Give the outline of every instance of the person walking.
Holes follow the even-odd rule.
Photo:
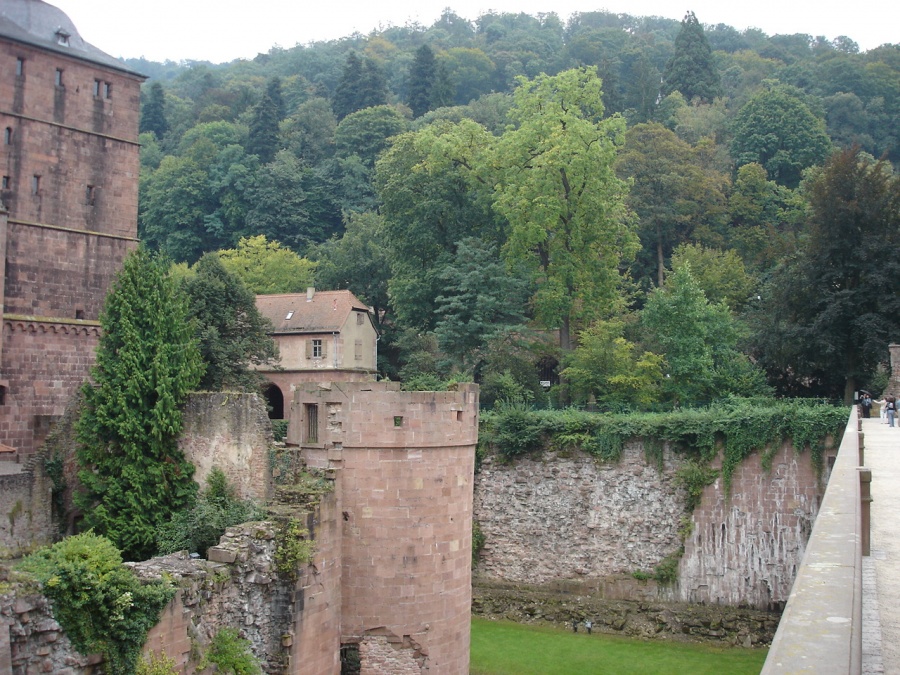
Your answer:
[[[573,619],[572,624],[573,633],[577,633],[578,627],[578,621]]]
[[[586,630],[589,635],[592,633],[592,621],[588,620],[585,621],[585,626]]]
[[[886,402],[885,406],[889,426],[893,427],[895,426],[894,422],[897,410],[897,406],[896,399],[893,394],[891,394],[885,398]]]

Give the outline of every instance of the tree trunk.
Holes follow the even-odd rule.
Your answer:
[[[569,316],[564,318],[559,330],[559,343],[561,350],[561,354],[563,358],[572,351],[572,344],[570,328],[571,326]],[[570,398],[567,385],[567,380],[561,373],[558,380],[560,380],[559,387],[560,394],[559,401],[562,405],[568,405],[570,402]]]
[[[662,287],[664,283],[665,264],[664,263],[663,246],[660,233],[658,238],[657,245],[658,278],[658,287]]]

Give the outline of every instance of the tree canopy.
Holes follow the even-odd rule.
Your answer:
[[[692,12],[680,21],[603,11],[574,13],[566,22],[553,14],[487,12],[472,22],[448,10],[431,25],[392,26],[335,40],[283,48],[232,64],[132,62],[131,67],[152,76],[143,89],[139,231],[145,244],[190,265],[212,250],[236,251],[262,234],[265,263],[251,273],[241,252],[242,278],[257,291],[302,290],[308,285],[350,288],[378,307],[380,368],[385,375],[444,377],[469,368],[492,395],[546,396],[537,382],[555,383],[584,339],[594,351],[619,339],[604,328],[619,322],[632,355],[661,351],[637,319],[653,293],[686,264],[712,307],[724,301],[736,325],[776,325],[788,315],[788,302],[773,302],[780,290],[805,283],[809,238],[820,235],[812,218],[815,180],[834,149],[861,148],[860,158],[883,156],[893,172],[900,161],[900,61],[897,44],[863,51],[847,36],[767,35],[760,30],[704,25]],[[761,362],[778,393],[841,395],[846,382],[786,344],[775,329],[746,336],[736,344]],[[873,385],[887,360],[887,331],[874,328],[856,377]],[[508,286],[529,293],[517,306],[522,318],[482,312]],[[880,304],[866,320],[881,326],[887,307]],[[881,269],[885,248],[871,251],[871,267]],[[475,277],[483,279],[475,292],[462,287]]]
[[[258,391],[263,379],[257,371],[250,369],[251,365],[269,364],[278,358],[277,346],[269,335],[273,329],[270,322],[262,316],[256,308],[255,295],[238,277],[227,270],[216,253],[207,253],[192,267],[192,273],[184,282],[184,288],[189,300],[189,316],[195,327],[201,355],[206,367],[198,388],[207,391],[237,390],[242,391]]]

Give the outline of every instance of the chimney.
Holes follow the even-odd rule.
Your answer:
[[[314,296],[315,292],[315,287],[311,286],[310,285],[307,289],[307,302],[311,302]]]

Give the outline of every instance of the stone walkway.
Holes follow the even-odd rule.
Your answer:
[[[863,657],[862,672],[872,674],[900,675],[900,425],[893,428],[881,423],[879,418],[863,419],[865,465],[872,470],[871,541],[871,556],[863,562]]]

